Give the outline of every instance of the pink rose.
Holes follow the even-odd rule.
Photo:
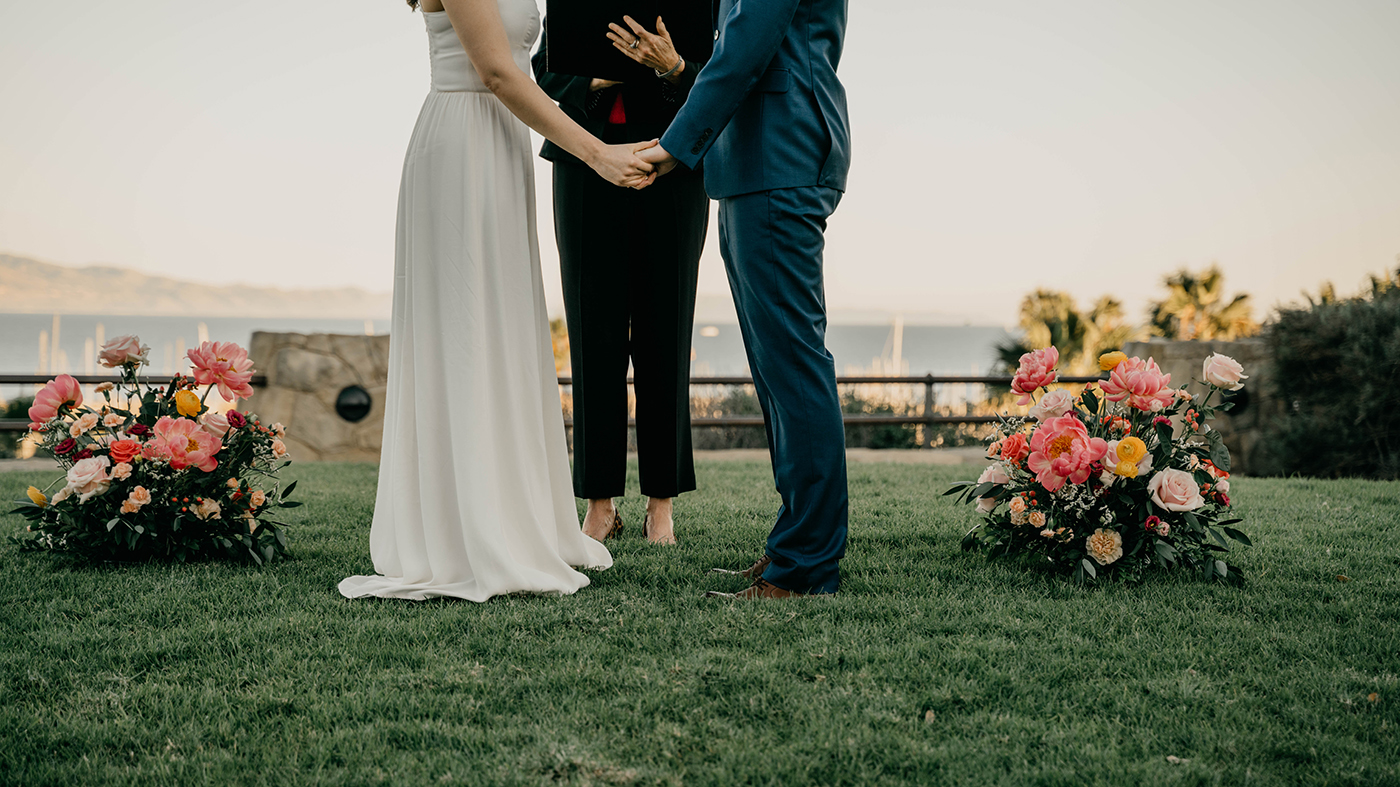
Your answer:
[[[97,424],[99,419],[97,414],[89,412],[82,415],[71,425],[69,432],[72,437],[78,437],[94,428]]]
[[[148,363],[148,355],[150,348],[142,344],[136,336],[126,335],[116,337],[104,344],[99,354],[99,364],[109,368],[114,368],[125,365],[139,366]]]
[[[1032,435],[1027,467],[1037,475],[1037,480],[1047,491],[1056,492],[1068,481],[1079,484],[1087,480],[1093,467],[1108,451],[1107,443],[1100,438],[1091,438],[1083,424],[1071,415],[1047,419]]]
[[[1032,392],[1055,382],[1058,378],[1055,368],[1059,359],[1058,350],[1052,346],[1047,348],[1034,350],[1020,356],[1018,369],[1013,377],[1011,388],[1013,392],[1022,395],[1017,404],[1024,405],[1030,403]]]
[[[221,438],[225,436],[229,429],[229,422],[227,417],[211,410],[205,413],[202,419],[202,425],[205,430],[216,437]]]
[[[255,508],[260,508],[266,503],[266,496],[263,490],[258,489],[252,491],[250,495],[250,507]]]
[[[37,431],[58,415],[60,410],[65,406],[76,408],[82,405],[83,399],[81,387],[71,375],[61,374],[51,381],[35,396],[34,403],[28,410],[28,415],[31,421],[29,428]]]
[[[223,399],[231,402],[252,397],[254,392],[249,382],[253,375],[253,365],[245,350],[233,342],[204,342],[197,348],[188,351],[187,356],[191,362],[196,382],[201,385],[217,385]]]
[[[111,478],[115,480],[124,480],[128,478],[132,471],[132,466],[128,463],[124,462],[120,462],[113,467],[111,473]]]
[[[107,491],[111,480],[108,470],[111,464],[110,459],[105,455],[79,460],[67,473],[67,487],[73,493],[79,495],[79,503],[85,503],[94,496],[99,495]]]
[[[1044,421],[1049,418],[1062,416],[1074,409],[1075,397],[1069,391],[1061,389],[1044,394],[1040,401],[1030,408],[1029,415],[1039,421]]]
[[[1243,366],[1230,357],[1215,353],[1204,360],[1202,374],[1204,379],[1208,384],[1225,390],[1234,391],[1240,390],[1243,386],[1243,380],[1248,379],[1243,373]]]
[[[985,469],[976,481],[978,485],[989,482],[999,485],[1004,485],[1011,482],[1011,478],[1000,464],[992,464]],[[977,510],[982,513],[989,513],[995,509],[998,501],[991,496],[978,498]]]
[[[283,442],[279,439],[274,439],[271,446],[274,457],[280,458],[285,456],[288,452],[288,450]]]
[[[1191,511],[1205,505],[1194,477],[1190,472],[1173,469],[1164,469],[1152,477],[1148,483],[1148,489],[1154,504],[1168,511]]]
[[[1108,400],[1116,402],[1127,400],[1128,405],[1145,412],[1158,412],[1171,405],[1175,397],[1175,391],[1169,387],[1171,375],[1162,373],[1154,360],[1148,359],[1145,363],[1141,358],[1133,357],[1119,364],[1110,374],[1110,378],[1102,383],[1102,388]]]
[[[153,438],[148,444],[148,451],[153,449],[159,458],[168,458],[171,468],[178,470],[193,466],[205,472],[213,471],[218,463],[214,456],[222,447],[220,440],[202,429],[194,421],[184,418],[173,418],[164,415],[155,425]]]

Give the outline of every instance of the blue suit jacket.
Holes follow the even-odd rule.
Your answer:
[[[660,141],[665,150],[693,169],[704,159],[706,190],[715,199],[774,189],[822,186],[844,191],[849,168],[850,138],[845,93],[836,73],[844,40],[848,0],[719,0],[716,20],[720,20],[715,50],[693,86],[689,98]]]

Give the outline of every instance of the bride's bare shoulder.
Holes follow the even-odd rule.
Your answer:
[[[419,0],[419,2],[410,4],[417,6],[422,11],[432,13],[440,12],[446,9],[442,0]]]

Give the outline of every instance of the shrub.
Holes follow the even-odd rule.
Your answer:
[[[33,403],[33,397],[13,399],[6,403],[0,403],[0,419],[16,419],[27,418],[27,411]],[[0,458],[12,458],[16,456],[19,445],[24,436],[24,432],[0,432]]]
[[[1400,302],[1400,288],[1373,286],[1371,293],[1345,300],[1325,297],[1301,308],[1283,308],[1265,332],[1275,359],[1276,393],[1284,404],[1282,414],[1267,435],[1273,462],[1286,474],[1326,477],[1356,476],[1383,479],[1400,479]]]

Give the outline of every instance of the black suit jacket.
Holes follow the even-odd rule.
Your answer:
[[[608,126],[607,119],[617,94],[622,94],[627,120],[618,138],[609,137],[609,143],[641,142],[662,137],[687,97],[705,62],[686,59],[686,66],[675,84],[660,78],[625,83],[598,91],[591,97],[588,88],[592,78],[558,74],[546,71],[547,33],[542,33],[540,47],[531,60],[538,85],[554,99],[568,116],[596,137],[603,139]],[[547,139],[539,153],[544,159],[557,163],[583,164],[580,160]]]

